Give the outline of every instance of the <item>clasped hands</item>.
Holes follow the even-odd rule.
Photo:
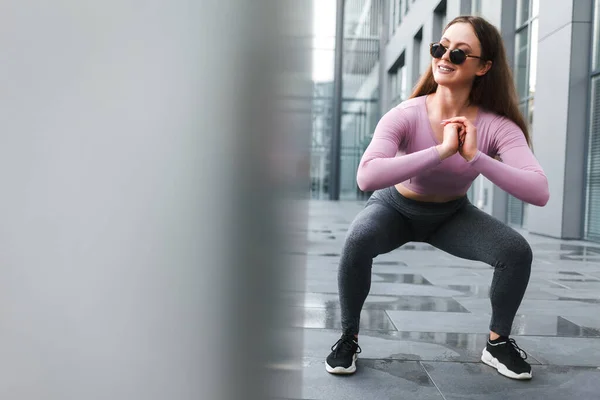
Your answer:
[[[475,126],[465,117],[459,116],[442,121],[443,129],[443,140],[442,144],[438,145],[437,149],[442,159],[448,158],[458,152],[466,161],[470,161],[477,155],[477,131]]]

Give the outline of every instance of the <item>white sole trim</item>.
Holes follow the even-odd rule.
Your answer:
[[[326,371],[332,374],[338,374],[342,375],[347,374],[352,374],[357,371],[356,370],[356,361],[358,357],[355,353],[353,357],[352,364],[347,368],[345,368],[340,366],[333,368],[326,363]]]
[[[511,371],[503,364],[496,358],[492,356],[490,352],[488,352],[486,348],[484,348],[481,359],[484,363],[494,368],[501,374],[509,378],[519,380],[527,380],[532,379],[532,373],[525,373],[517,374]]]

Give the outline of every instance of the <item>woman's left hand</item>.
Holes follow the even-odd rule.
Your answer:
[[[445,125],[451,123],[459,123],[463,125],[464,129],[460,138],[462,143],[459,147],[458,151],[461,155],[466,161],[471,161],[476,155],[478,151],[477,144],[477,131],[476,127],[472,124],[470,120],[462,116],[460,116],[441,121]]]

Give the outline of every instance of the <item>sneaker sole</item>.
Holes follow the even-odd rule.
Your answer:
[[[521,380],[528,380],[532,379],[532,373],[525,373],[517,374],[511,371],[503,364],[496,358],[492,356],[490,352],[489,352],[484,348],[481,359],[484,363],[494,368],[502,375],[512,379]]]
[[[358,357],[355,353],[353,357],[352,364],[347,368],[345,368],[340,366],[333,368],[326,363],[326,371],[332,374],[336,374],[343,375],[352,374],[356,372],[356,361]]]

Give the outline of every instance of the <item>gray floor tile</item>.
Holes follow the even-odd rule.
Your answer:
[[[472,271],[468,272],[464,271],[457,271],[453,274],[452,270],[445,271],[441,268],[439,268],[434,272],[424,273],[423,275],[431,282],[436,285],[470,285],[489,286],[492,279],[492,272],[484,274],[480,271]],[[444,274],[440,274],[443,270]]]
[[[453,297],[459,298],[472,298],[487,299],[489,300],[490,285],[486,283],[487,284],[480,285],[463,283],[461,284],[439,284],[436,286],[443,288],[459,292],[460,293]]]
[[[303,308],[303,317],[302,321],[297,321],[293,326],[314,329],[341,329],[341,310],[338,308]],[[384,310],[363,310],[361,314],[360,327],[361,331],[371,330],[382,331],[395,331],[396,329],[387,314]]]
[[[431,381],[422,366],[416,362],[404,362],[393,360],[374,360],[360,359],[357,364],[357,372],[350,376],[337,376],[329,374],[325,371],[325,365],[324,360],[306,359],[303,371],[303,398],[330,400],[338,399],[351,400],[355,399],[359,400],[370,399],[385,400],[389,399],[434,400],[442,400],[443,398]]]
[[[483,314],[459,313],[448,313],[434,312],[428,313],[426,318],[422,318],[423,313],[411,311],[388,311],[389,316],[398,330],[403,331],[430,332],[477,333],[486,333],[490,331],[488,329],[490,317]]]
[[[384,273],[377,271],[372,271],[372,282],[402,283],[406,284],[419,285],[427,285],[431,286],[432,284],[420,274],[400,273]]]
[[[449,297],[417,296],[387,296],[369,295],[366,300],[363,309],[367,310],[371,309],[390,310],[430,311],[449,312],[469,312],[456,300]],[[339,299],[338,294],[316,293],[299,293],[289,293],[285,296],[289,301],[287,304],[300,307],[317,308],[340,308]]]
[[[371,294],[388,295],[419,296],[429,296],[450,297],[461,294],[458,291],[434,286],[387,283],[382,283],[376,282],[371,285]]]
[[[460,291],[429,285],[416,285],[399,283],[373,282],[371,285],[370,295],[420,296],[428,296],[449,297],[461,295]],[[338,286],[337,279],[331,279],[326,281],[312,280],[307,281],[305,287],[305,291],[316,293],[338,293]]]
[[[585,315],[571,316],[573,315],[565,316],[564,318],[573,323],[583,328],[597,330],[595,331],[600,331],[600,308],[597,307],[596,310]]]
[[[540,335],[549,336],[572,337],[596,337],[600,336],[600,331],[593,329],[580,326],[560,316],[550,316],[526,314],[528,315],[517,315],[513,323],[512,335]]]
[[[566,286],[570,289],[575,291],[584,290],[590,290],[600,292],[600,281],[595,280],[579,281],[575,281],[557,280],[557,282]]]
[[[518,345],[537,360],[544,364],[548,364],[566,366],[583,366],[600,367],[600,338],[537,337],[531,336],[516,338]]]
[[[570,289],[558,288],[550,288],[545,291],[562,298],[585,299],[600,299],[600,290],[586,289],[574,290]]]
[[[526,315],[532,314],[534,315],[565,316],[577,316],[600,315],[600,304],[595,304],[576,301],[544,300],[525,298],[519,308],[518,313]],[[489,299],[457,298],[458,302],[471,312],[476,313],[491,313],[491,304]]]
[[[596,369],[554,366],[536,366],[533,370],[533,379],[529,381],[515,381],[502,376],[495,369],[483,364],[437,363],[423,363],[423,365],[444,396],[446,400],[482,399],[491,400],[565,400],[569,399],[586,400],[597,400],[600,389],[600,371]]]
[[[426,319],[419,312],[409,311],[388,311],[389,316],[399,331],[438,332],[483,333],[488,333],[491,314],[481,313],[445,313],[431,312]],[[559,316],[535,315],[517,315],[513,323],[512,335],[535,335],[577,337],[600,337],[600,330],[582,327]]]

